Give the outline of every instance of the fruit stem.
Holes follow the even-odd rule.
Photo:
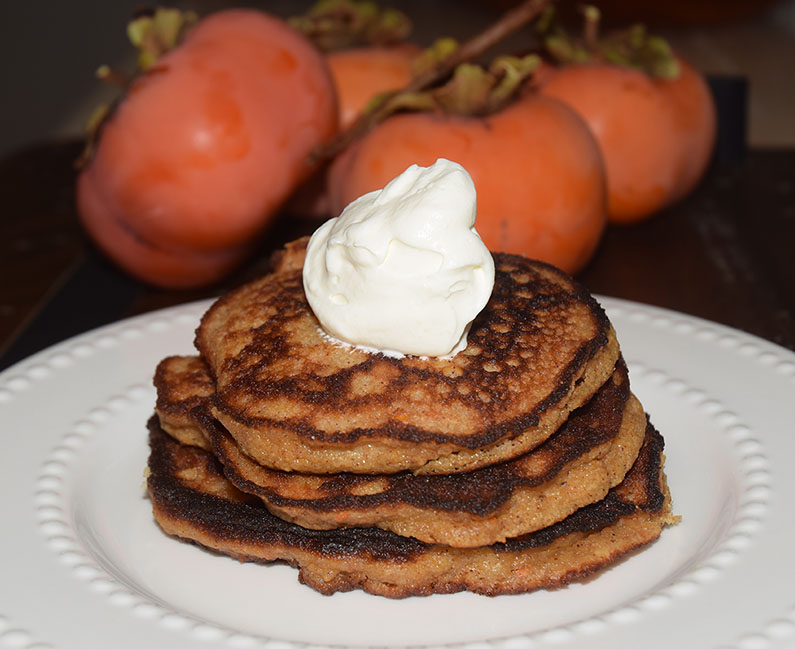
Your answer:
[[[590,62],[598,62],[634,68],[642,71],[652,78],[673,79],[679,75],[679,66],[675,55],[666,41],[660,37],[649,34],[643,24],[635,24],[623,29],[611,32],[605,36],[600,33],[601,25],[601,12],[596,6],[586,5],[580,9],[583,16],[582,32],[579,39],[570,37],[563,27],[555,23],[550,12],[537,23],[547,55],[559,65],[566,65]]]
[[[587,5],[581,8],[584,17],[583,38],[586,49],[590,52],[595,52],[599,49],[600,31],[600,26],[601,14],[599,9],[592,5]]]
[[[529,22],[543,11],[550,0],[526,0],[507,12],[493,24],[467,41],[440,62],[438,68],[431,70],[412,81],[413,90],[418,90],[426,88],[452,72],[460,64],[469,61],[477,57]]]
[[[127,88],[132,81],[131,77],[107,65],[101,65],[96,71],[95,76],[102,82],[119,88],[123,90]]]
[[[310,156],[310,160],[313,165],[320,161],[331,159],[368,132],[391,113],[389,98],[400,94],[417,92],[430,86],[447,76],[459,65],[476,58],[508,36],[516,31],[539,15],[552,0],[525,0],[517,6],[507,11],[494,23],[468,40],[428,70],[416,77],[404,88],[389,94],[373,112],[364,113],[347,129],[328,142],[317,148]]]

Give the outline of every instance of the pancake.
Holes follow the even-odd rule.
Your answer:
[[[428,542],[460,547],[473,547],[486,545],[543,528],[604,497],[609,489],[620,482],[635,460],[644,437],[645,417],[640,403],[630,393],[626,367],[621,361],[613,375],[588,403],[575,411],[557,432],[539,447],[513,460],[459,474],[415,476],[409,472],[374,475],[352,474],[304,474],[267,469],[247,457],[223,428],[192,401],[185,398],[203,365],[201,359],[173,357],[162,360],[155,375],[179,382],[183,375],[189,386],[158,385],[159,420],[165,430],[184,443],[193,443],[184,435],[174,435],[170,415],[195,421],[196,435],[206,449],[211,439],[213,452],[223,464],[225,475],[239,490],[259,496],[274,515],[306,527],[318,529],[373,525]],[[182,399],[177,403],[167,404],[172,393]],[[185,404],[195,407],[189,414],[184,411]],[[197,385],[204,395],[204,381]]]
[[[217,384],[211,411],[246,454],[260,464],[274,469],[312,473],[391,473],[409,470],[419,474],[451,473],[470,470],[519,456],[542,443],[611,376],[620,353],[614,332],[601,307],[587,291],[562,272],[546,264],[507,254],[495,254],[496,278],[491,300],[471,326],[466,349],[450,359],[409,357],[392,358],[336,343],[324,335],[306,300],[295,253],[290,264],[219,299],[206,312],[197,331],[196,345]]]
[[[674,522],[662,464],[663,439],[648,423],[639,457],[623,481],[599,502],[583,508],[558,523],[536,532],[487,547],[460,549],[425,543],[377,528],[349,528],[338,530],[309,530],[275,517],[259,502],[237,490],[224,478],[222,466],[211,454],[199,448],[181,444],[163,432],[154,416],[150,421],[150,452],[147,486],[156,520],[165,532],[243,561],[269,562],[282,561],[299,568],[299,580],[324,594],[357,589],[393,598],[468,590],[487,595],[529,592],[541,588],[553,588],[589,576],[657,538],[665,525]]]
[[[306,254],[306,250],[310,237],[305,236],[289,242],[288,242],[281,248],[274,251],[270,256],[269,263],[271,272],[277,273],[287,271],[302,270]]]
[[[192,413],[193,409],[204,405],[209,397],[215,393],[215,386],[207,367],[201,358],[193,356],[171,356],[164,359],[157,365],[153,380],[157,395],[155,411],[164,430],[173,437],[182,443],[210,450],[211,446],[209,439],[197,425]]]

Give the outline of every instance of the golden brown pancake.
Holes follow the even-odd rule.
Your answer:
[[[472,547],[487,545],[545,527],[604,497],[608,490],[620,482],[633,463],[644,437],[645,417],[640,403],[630,393],[626,365],[619,363],[613,375],[588,403],[575,411],[554,435],[535,449],[515,459],[463,473],[417,476],[409,472],[375,475],[353,474],[304,474],[268,469],[247,458],[219,423],[195,405],[202,403],[185,398],[203,365],[199,358],[170,357],[161,362],[155,376],[179,382],[183,377],[190,384],[181,388],[159,382],[159,420],[165,430],[184,443],[193,443],[186,435],[173,435],[170,417],[173,412],[193,422],[203,446],[211,439],[213,453],[221,460],[227,478],[240,490],[259,496],[274,515],[306,527],[318,529],[373,525],[431,543],[441,543],[457,547]],[[176,403],[167,403],[173,393],[182,399]],[[186,414],[181,406],[191,404],[194,410]],[[204,382],[198,382],[198,388],[204,393]]]
[[[488,595],[528,592],[540,588],[554,588],[597,572],[628,553],[656,539],[665,525],[674,522],[662,465],[663,438],[648,424],[644,443],[637,460],[623,482],[599,502],[583,508],[550,527],[492,546],[464,549],[428,544],[377,528],[349,528],[337,530],[309,530],[271,515],[262,503],[234,489],[224,477],[221,465],[212,455],[199,448],[182,445],[163,432],[154,416],[150,422],[150,448],[148,487],[156,520],[165,532],[244,561],[270,562],[283,561],[299,568],[299,579],[324,594],[357,589],[390,597],[401,597],[467,590]]]
[[[305,298],[297,260],[301,252],[293,250],[291,260],[275,272],[222,297],[204,314],[195,341],[216,382],[212,412],[249,457],[269,468],[310,473],[390,473],[408,470],[426,474],[462,472],[516,457],[542,443],[611,376],[620,351],[612,327],[593,297],[564,273],[542,263],[507,254],[495,254],[496,278],[491,300],[472,325],[466,349],[450,359],[407,357],[396,359],[337,344],[325,337]]]
[[[207,367],[200,357],[192,356],[171,356],[164,359],[157,365],[153,380],[157,393],[155,411],[164,430],[180,442],[210,450],[211,446],[208,438],[196,424],[192,411],[199,406],[205,406],[207,399],[215,393],[215,386]]]

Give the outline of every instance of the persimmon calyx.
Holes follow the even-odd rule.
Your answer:
[[[155,64],[161,57],[181,44],[190,28],[198,22],[199,16],[195,12],[163,7],[159,7],[151,11],[143,12],[127,24],[127,35],[130,42],[138,50],[137,69],[136,74],[126,74],[107,65],[100,65],[95,74],[100,81],[116,86],[125,92],[138,75],[144,73]],[[93,157],[101,128],[113,113],[118,103],[118,99],[111,104],[102,104],[93,111],[85,126],[86,144],[75,165],[78,169],[86,165]]]
[[[451,37],[442,37],[436,39],[432,44],[417,54],[412,61],[411,65],[413,78],[416,78],[429,73],[438,68],[444,60],[451,56],[455,51],[459,49],[459,44],[457,40]]]
[[[320,0],[304,14],[291,17],[288,22],[317,46],[321,51],[330,52],[357,46],[377,46],[392,45],[405,41],[411,33],[412,24],[409,18],[401,11],[390,8],[380,8],[376,3],[369,0]]]
[[[603,58],[610,62],[639,68],[654,78],[671,79],[678,77],[680,72],[678,62],[669,44],[665,39],[648,33],[644,25],[638,24],[621,31],[612,33],[604,39],[601,45],[601,50]]]
[[[496,80],[490,95],[490,112],[495,112],[511,101],[520,87],[528,78],[532,76],[541,63],[541,58],[536,55],[526,55],[521,57],[506,55],[495,59],[490,68],[490,72]]]
[[[140,14],[127,24],[127,35],[130,42],[138,51],[137,68],[135,74],[126,74],[107,65],[101,65],[96,72],[97,78],[104,82],[117,86],[125,91],[138,74],[145,72],[154,65],[161,57],[181,44],[190,28],[198,22],[199,16],[195,12],[163,7],[159,7],[152,11]]]
[[[399,93],[387,92],[381,93],[372,98],[364,110],[364,114],[371,114],[380,111],[384,119],[385,118],[398,112],[421,112],[434,110],[437,106],[432,97],[426,92],[419,91],[415,92],[399,92]]]
[[[127,25],[127,34],[131,43],[138,51],[138,66],[141,71],[145,71],[154,65],[164,54],[178,46],[182,41],[187,31],[198,22],[198,16],[195,12],[163,7],[158,7],[153,12],[138,16]]]
[[[528,55],[523,57],[503,56],[496,58],[487,69],[475,64],[467,63],[459,65],[454,72],[450,81],[438,88],[429,91],[444,114],[463,116],[482,116],[497,112],[512,100],[521,85],[536,69],[540,63],[540,58],[536,55]]]
[[[595,6],[585,6],[582,11],[584,19],[583,32],[580,37],[575,37],[566,32],[553,18],[551,11],[537,23],[537,27],[543,38],[544,48],[547,54],[555,61],[562,64],[571,64],[591,62],[604,62],[639,69],[653,78],[672,79],[679,76],[679,64],[669,44],[663,38],[649,33],[644,25],[637,24],[612,32],[605,36],[600,36],[599,29],[601,17],[600,11]]]
[[[373,100],[366,110],[372,111],[379,110],[383,119],[396,112],[410,111],[415,112],[432,111],[447,115],[475,117],[487,115],[498,111],[512,100],[521,85],[540,66],[540,57],[533,54],[522,57],[510,56],[500,56],[493,61],[488,69],[474,63],[462,63],[455,68],[450,79],[444,84],[421,91],[407,91],[383,94]]]

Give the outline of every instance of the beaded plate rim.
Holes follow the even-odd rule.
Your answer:
[[[765,434],[713,394],[639,358],[628,357],[631,374],[666,391],[677,394],[715,421],[735,449],[742,482],[739,508],[721,546],[679,578],[630,604],[576,622],[534,632],[444,646],[520,649],[545,646],[597,646],[615,625],[625,630],[665,607],[670,599],[696,597],[700,586],[719,579],[723,570],[735,564],[759,534],[763,534],[778,477],[770,473],[771,458]],[[81,547],[81,540],[69,518],[69,504],[64,501],[63,486],[69,482],[69,467],[96,429],[127,409],[154,400],[154,393],[145,378],[112,387],[108,395],[69,423],[41,459],[33,488],[34,534],[68,572],[78,587],[102,596],[96,605],[132,612],[138,623],[157,627],[165,645],[174,646],[178,636],[189,643],[200,640],[212,647],[236,647],[301,648],[319,645],[253,635],[220,626],[149,600],[130,590]],[[140,316],[77,337],[39,353],[0,374],[0,416],[20,396],[58,378],[60,373],[149,336],[161,336],[193,326],[209,302],[204,301]],[[622,328],[657,330],[711,348],[776,376],[784,384],[795,388],[795,353],[745,333],[690,316],[614,298],[598,297],[621,335]],[[742,632],[719,645],[728,649],[757,649],[791,645],[795,637],[795,585],[789,591],[789,601],[780,602],[767,619],[747,626]],[[26,625],[1,606],[6,596],[0,596],[0,649],[62,649],[58,638],[50,638],[46,626]]]

